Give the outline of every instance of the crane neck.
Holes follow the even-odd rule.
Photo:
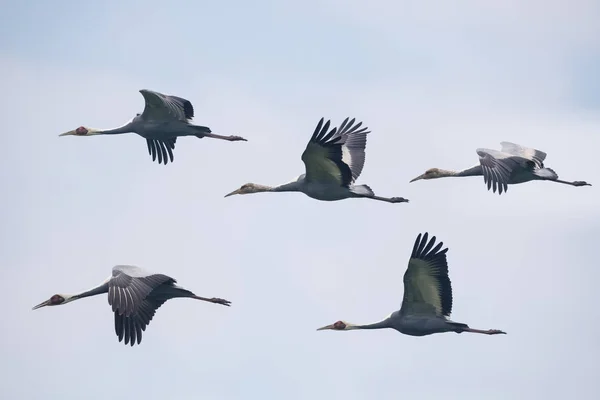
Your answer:
[[[79,299],[96,295],[106,293],[108,293],[108,281],[102,283],[102,284],[87,291],[76,294],[69,297],[68,301],[73,301]]]
[[[101,129],[97,131],[97,133],[102,134],[120,134],[133,132],[132,127],[133,122],[131,121],[126,124],[120,127],[112,129]]]
[[[284,184],[271,188],[269,188],[269,191],[278,192],[296,192],[300,191],[300,184],[298,181],[295,181]]]
[[[383,320],[375,323],[363,325],[354,325],[349,329],[380,329],[389,328],[391,327],[389,318],[387,318]]]
[[[479,176],[483,175],[483,170],[481,165],[476,165],[476,166],[457,172],[454,173],[454,176],[458,176],[462,177],[469,176]]]

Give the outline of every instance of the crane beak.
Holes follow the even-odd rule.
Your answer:
[[[240,191],[242,190],[238,189],[236,190],[235,190],[232,192],[224,196],[224,197],[228,197],[234,195],[239,194],[242,192]]]
[[[415,181],[423,179],[425,176],[425,174],[423,174],[409,181],[409,183],[415,182]]]
[[[58,135],[59,137],[64,136],[72,135],[76,135],[76,131],[75,130],[71,130],[71,131],[66,132],[59,135]]]
[[[33,307],[32,310],[35,310],[42,307],[47,306],[50,304],[50,300],[46,300],[48,301],[45,301]]]
[[[328,325],[317,329],[317,331],[326,330],[332,330],[334,329],[334,325],[332,324],[330,325]]]

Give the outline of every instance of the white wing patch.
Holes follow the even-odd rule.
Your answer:
[[[342,146],[342,161],[349,166],[351,170],[353,169],[352,160],[352,156],[350,151],[346,146]]]
[[[525,158],[536,162],[541,165],[545,159],[547,155],[545,152],[536,149],[530,148],[525,147],[514,143],[508,142],[501,142],[501,151]]]

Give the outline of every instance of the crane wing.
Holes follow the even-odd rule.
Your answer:
[[[302,156],[306,169],[306,181],[334,184],[349,187],[360,175],[364,166],[366,141],[369,132],[367,126],[360,129],[362,122],[355,124],[355,119],[346,118],[338,128],[334,128],[328,132],[330,125],[330,119],[324,124],[324,118],[321,118]]]
[[[452,291],[451,284],[448,274],[448,269],[446,255],[448,248],[441,250],[443,242],[434,247],[436,239],[434,235],[428,243],[428,232],[423,235],[419,234],[415,242],[407,270],[404,275],[404,295],[400,311],[400,315],[417,314],[424,315],[449,316],[452,310]]]
[[[160,294],[164,292],[159,289],[164,285],[172,285],[177,282],[171,277],[161,274],[150,274],[138,267],[124,265],[114,266],[111,279],[109,280],[108,301],[114,313],[115,321],[115,331],[121,342],[125,338],[125,344],[130,343],[132,347],[135,343],[141,343],[142,333],[150,322],[156,311],[169,298]]]
[[[533,161],[517,156],[495,150],[478,148],[476,151],[480,158],[479,160],[482,167],[484,181],[487,185],[489,191],[491,187],[494,193],[498,190],[499,194],[507,191],[509,182],[512,175],[517,169],[524,167],[528,163],[532,164]]]
[[[168,95],[153,91],[143,89],[139,91],[143,96],[145,100],[145,107],[141,117],[147,120],[178,120],[184,122],[189,122],[194,116],[194,110],[190,101],[176,96]]]
[[[115,331],[120,343],[124,338],[124,344],[134,346],[135,343],[140,344],[142,339],[142,333],[153,318],[157,309],[169,299],[162,297],[156,297],[148,297],[140,303],[135,312],[129,316],[121,315],[117,312],[114,313],[115,327]]]
[[[508,142],[501,142],[501,152],[507,153],[513,155],[521,157],[535,162],[535,163],[539,168],[543,168],[543,162],[547,155],[545,152],[536,149],[524,147],[520,145],[514,143]]]
[[[109,282],[108,301],[114,312],[127,317],[135,313],[142,303],[153,290],[164,284],[172,284],[176,282],[173,278],[162,274],[149,274],[137,267],[131,266],[114,266],[112,276]]]
[[[167,164],[169,160],[173,163],[173,150],[174,150],[177,138],[173,137],[174,138],[162,139],[147,139],[148,152],[152,156],[152,160],[155,161],[158,155],[158,164],[162,163]]]

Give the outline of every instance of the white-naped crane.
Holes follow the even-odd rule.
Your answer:
[[[535,180],[550,181],[578,187],[592,185],[584,181],[567,181],[559,180],[557,174],[553,169],[545,167],[543,163],[547,155],[544,151],[526,147],[510,142],[501,142],[501,150],[478,148],[476,151],[479,156],[480,165],[460,171],[454,171],[435,168],[428,169],[425,173],[411,180],[410,182],[446,177],[483,176],[487,188],[495,193],[497,190],[499,195],[508,190],[508,185],[527,182]]]
[[[58,136],[65,136],[69,135],[80,136],[107,135],[129,133],[136,133],[146,139],[149,153],[154,161],[158,158],[158,163],[167,164],[169,160],[173,162],[173,151],[178,137],[185,136],[194,136],[200,138],[206,137],[231,141],[248,141],[244,138],[239,136],[225,136],[214,134],[209,127],[195,125],[190,122],[194,115],[194,109],[190,101],[180,97],[164,94],[154,91],[143,89],[139,91],[143,95],[145,102],[144,111],[122,126],[114,129],[97,129],[81,126],[74,130],[68,131]]]
[[[365,162],[365,151],[367,135],[370,132],[366,126],[360,129],[362,122],[355,124],[355,119],[346,118],[339,127],[329,130],[330,124],[329,119],[325,124],[323,118],[321,118],[302,156],[302,160],[306,166],[305,174],[300,175],[296,180],[279,186],[273,187],[251,183],[244,184],[238,189],[226,195],[225,197],[237,194],[246,194],[262,192],[301,192],[314,199],[325,201],[333,201],[351,198],[365,198],[394,203],[409,202],[404,197],[393,197],[389,198],[376,196],[371,188],[366,185],[355,185],[354,183],[361,173]]]
[[[380,322],[364,325],[357,325],[342,321],[338,321],[333,324],[322,327],[316,330],[332,330],[343,331],[363,329],[381,329],[390,328],[407,335],[416,336],[424,336],[437,333],[452,332],[460,333],[467,332],[491,335],[506,333],[495,329],[484,330],[472,329],[466,324],[452,321],[448,318],[452,310],[453,300],[451,282],[448,275],[448,268],[446,256],[448,248],[442,250],[443,242],[438,243],[434,248],[436,239],[434,235],[428,242],[428,232],[423,235],[419,234],[415,242],[404,278],[404,295],[400,310],[394,312]]]
[[[112,268],[112,275],[100,285],[87,291],[75,295],[57,294],[53,295],[50,299],[35,306],[33,310],[46,306],[56,306],[66,304],[79,299],[101,294],[108,293],[108,302],[114,313],[115,331],[120,343],[124,339],[124,344],[133,346],[141,343],[143,332],[152,319],[157,309],[169,299],[178,298],[190,298],[223,305],[230,306],[230,301],[218,298],[208,298],[197,296],[192,292],[176,285],[176,280],[163,274],[150,273],[138,267],[129,265],[118,265]]]

